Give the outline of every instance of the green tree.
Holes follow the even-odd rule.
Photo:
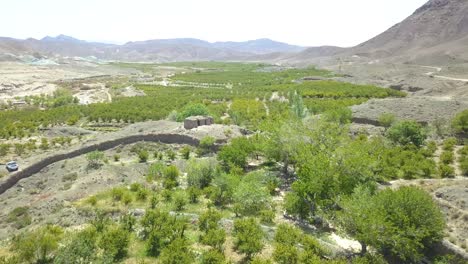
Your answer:
[[[344,209],[338,213],[341,224],[347,232],[354,236],[362,244],[362,253],[365,253],[367,245],[371,245],[382,252],[389,253],[399,258],[404,261],[417,261],[421,259],[423,250],[434,243],[439,241],[443,236],[443,232],[445,225],[443,216],[439,209],[432,199],[431,196],[421,189],[413,187],[402,187],[398,190],[386,189],[374,195],[363,189],[355,192],[351,197],[342,201],[341,206]]]
[[[203,189],[209,186],[214,178],[217,176],[218,172],[217,167],[217,163],[215,159],[210,158],[208,159],[194,159],[189,161],[187,168],[187,181],[189,186],[195,187],[199,189]]]
[[[104,255],[115,261],[121,260],[127,255],[128,247],[130,240],[130,236],[128,232],[120,227],[116,226],[111,226],[106,228],[102,234],[98,242],[99,247],[104,251]]]
[[[161,251],[160,260],[160,264],[190,264],[194,263],[194,255],[191,250],[189,244],[187,240],[182,238],[177,238]]]
[[[238,213],[245,216],[252,215],[259,215],[260,211],[268,207],[270,203],[270,195],[266,187],[259,182],[255,180],[251,181],[243,180],[236,188],[233,194],[233,199],[235,203],[239,206],[238,209],[239,209]]]
[[[413,144],[418,147],[423,144],[427,136],[424,129],[421,125],[414,121],[403,121],[393,124],[387,131],[387,137],[396,143],[404,145]]]
[[[207,107],[203,104],[198,103],[196,104],[191,104],[187,105],[177,117],[177,121],[180,122],[184,120],[186,118],[192,116],[205,116],[209,115],[209,112]]]
[[[308,114],[308,110],[306,106],[305,106],[301,95],[296,91],[290,93],[289,97],[291,110],[294,116],[300,119],[301,119],[305,118]]]
[[[299,262],[299,252],[296,245],[300,240],[300,231],[294,227],[290,225],[286,224],[280,224],[277,229],[274,240],[275,240],[275,244],[274,248],[273,257],[276,262],[280,264],[289,264],[289,263],[293,264]]]
[[[225,167],[230,168],[236,166],[244,169],[247,165],[247,159],[253,150],[252,146],[247,138],[243,137],[239,137],[232,140],[230,144],[223,146],[218,154],[218,159],[222,161]]]
[[[235,240],[234,244],[237,251],[241,253],[246,254],[247,259],[251,259],[253,255],[259,252],[263,249],[264,244],[263,243],[264,234],[260,226],[255,219],[251,218],[245,218],[243,219],[239,219],[234,221],[234,228],[233,233]]]

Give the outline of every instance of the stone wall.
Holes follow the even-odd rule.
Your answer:
[[[191,116],[193,117],[189,117],[184,120],[184,128],[187,129],[191,129],[196,128],[200,126],[208,126],[214,124],[214,120],[212,117],[208,116]]]
[[[69,159],[97,150],[102,151],[111,149],[121,145],[131,144],[142,141],[159,142],[169,144],[185,144],[194,146],[198,146],[199,140],[190,136],[177,134],[150,134],[146,135],[138,135],[130,136],[108,141],[101,142],[87,146],[72,150],[66,153],[60,153],[47,157],[36,163],[23,169],[23,170],[11,174],[9,178],[5,181],[0,183],[0,195],[12,187],[21,180],[29,177],[39,172],[44,168],[58,161]]]

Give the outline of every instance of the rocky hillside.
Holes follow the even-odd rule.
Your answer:
[[[462,62],[468,61],[468,15],[468,1],[464,0],[430,0],[405,20],[372,39],[361,44],[351,49],[352,52],[358,55],[374,57],[398,57],[410,61],[430,63],[446,63],[451,61]]]

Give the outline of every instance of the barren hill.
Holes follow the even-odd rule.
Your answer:
[[[405,20],[372,39],[363,43],[352,49],[355,54],[374,57],[392,57],[396,56],[411,61],[427,63],[433,61],[438,63],[455,61],[456,62],[468,62],[468,1],[464,0],[430,0]]]

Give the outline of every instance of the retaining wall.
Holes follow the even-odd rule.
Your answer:
[[[194,146],[198,146],[199,140],[190,136],[177,134],[149,134],[147,135],[137,135],[120,138],[113,140],[105,141],[75,149],[65,153],[59,153],[45,158],[40,161],[29,166],[20,171],[14,173],[5,181],[0,184],[0,194],[5,192],[21,180],[29,177],[39,172],[44,168],[58,161],[69,159],[97,150],[102,151],[111,149],[121,145],[131,144],[142,141],[159,142],[169,144],[185,144]]]

